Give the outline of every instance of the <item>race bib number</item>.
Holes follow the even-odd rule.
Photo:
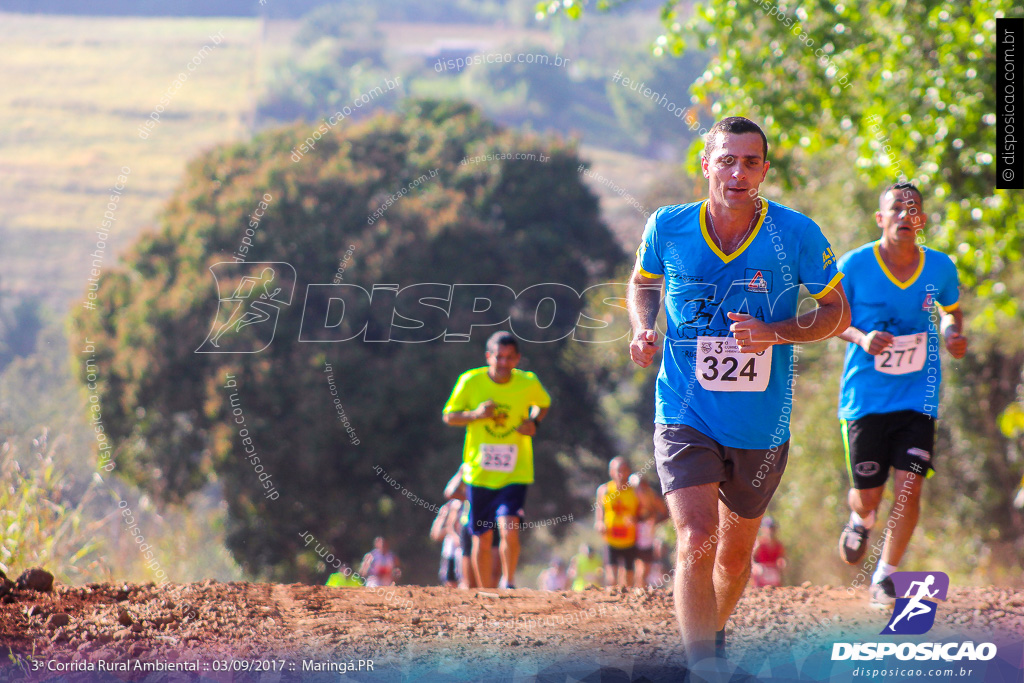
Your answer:
[[[518,454],[518,446],[514,444],[482,444],[480,448],[482,459],[481,468],[488,471],[507,472],[512,472],[516,465]]]
[[[927,333],[923,332],[915,334],[898,336],[894,337],[892,345],[884,350],[874,357],[874,366],[877,371],[891,375],[903,375],[919,371],[923,368],[927,353]]]
[[[756,354],[742,353],[734,337],[700,337],[697,341],[697,366],[696,371],[699,383],[705,390],[737,392],[735,391],[756,392],[764,391],[768,386],[771,370],[772,347]]]

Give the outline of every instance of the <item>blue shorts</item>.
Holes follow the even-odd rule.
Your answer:
[[[524,516],[523,508],[527,490],[527,484],[510,484],[498,489],[492,489],[470,485],[466,486],[467,498],[470,504],[469,516],[471,533],[477,535],[492,531],[497,528],[497,521],[499,517],[508,516],[517,516],[521,522]]]

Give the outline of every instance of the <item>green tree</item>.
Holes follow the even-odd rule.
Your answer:
[[[379,532],[389,536],[418,581],[432,582],[435,550],[425,538],[433,516],[384,482],[383,473],[429,503],[440,503],[442,486],[460,463],[462,431],[442,425],[440,411],[460,372],[483,364],[483,339],[496,328],[476,328],[469,343],[299,343],[303,315],[323,321],[327,302],[302,303],[307,283],[330,283],[344,262],[343,284],[502,283],[517,292],[537,283],[559,282],[579,291],[608,276],[624,256],[599,218],[597,200],[580,180],[576,151],[566,144],[506,133],[464,103],[421,101],[407,104],[403,115],[383,115],[358,125],[337,126],[296,163],[292,152],[310,132],[307,125],[269,131],[246,143],[219,147],[191,163],[181,187],[168,204],[158,229],[141,237],[118,268],[105,273],[98,288],[97,310],[74,314],[72,344],[93,343],[104,425],[116,448],[117,472],[163,500],[178,500],[212,480],[220,481],[229,507],[228,545],[245,570],[277,579],[314,578],[318,559],[299,536],[308,531],[345,561],[357,560]],[[537,372],[552,394],[555,405],[536,446],[537,483],[530,497],[531,514],[539,518],[584,510],[587,502],[573,502],[571,484],[586,466],[611,456],[610,442],[597,416],[596,395],[566,349],[574,342],[523,343],[524,367]],[[298,272],[295,303],[281,312],[273,343],[259,354],[194,354],[206,336],[219,303],[208,268],[236,251],[263,194],[271,196],[246,260],[288,262]],[[235,392],[253,443],[281,498],[269,500],[242,448],[230,398]],[[463,157],[508,152],[536,153],[538,161],[500,160],[461,164]],[[328,362],[357,444],[338,418],[324,371]],[[534,319],[531,306],[513,309],[512,329]],[[447,327],[466,325],[469,311],[452,311]],[[373,222],[372,215],[402,189],[408,190]],[[567,312],[579,304],[556,292]],[[235,376],[238,388],[224,389],[227,372]]]

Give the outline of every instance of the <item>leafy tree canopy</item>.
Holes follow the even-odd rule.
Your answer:
[[[333,282],[343,264],[342,284],[484,283],[503,283],[517,293],[534,284],[556,282],[580,291],[608,276],[624,256],[599,217],[597,200],[581,181],[575,149],[563,143],[504,132],[465,103],[413,100],[402,112],[332,129],[296,162],[295,151],[312,130],[308,124],[268,131],[248,143],[218,147],[194,161],[156,230],[139,238],[119,268],[104,272],[97,293],[97,310],[77,313],[72,320],[73,348],[95,347],[96,365],[77,369],[83,383],[96,381],[106,434],[116,446],[117,472],[164,500],[178,500],[210,481],[220,482],[229,507],[229,547],[246,570],[281,580],[313,577],[318,559],[298,535],[308,531],[340,557],[351,561],[371,547],[373,535],[386,533],[414,570],[411,578],[430,582],[435,549],[425,537],[433,516],[385,482],[378,468],[413,494],[433,504],[461,460],[462,430],[442,425],[440,411],[459,373],[484,364],[483,339],[497,328],[476,328],[469,343],[300,343],[306,285]],[[536,449],[537,484],[531,494],[531,514],[540,518],[575,511],[571,483],[578,473],[611,456],[611,445],[597,417],[596,392],[577,359],[566,350],[579,342],[522,343],[523,367],[537,372],[555,400]],[[298,277],[293,304],[282,308],[272,345],[257,354],[194,353],[208,334],[219,304],[209,267],[236,254],[259,203],[270,196],[245,260],[292,264]],[[281,497],[268,500],[241,442],[231,394],[244,413],[245,427]],[[340,400],[358,444],[338,417],[325,372],[329,362]],[[462,164],[464,157],[517,152],[536,155],[534,160],[498,159]],[[312,296],[305,315],[324,320],[326,304]],[[512,323],[534,319],[532,308],[514,309]],[[468,311],[453,312],[448,326],[468,325]],[[368,219],[405,187],[407,191],[372,222]],[[580,305],[567,296],[558,306]],[[238,387],[225,388],[228,372]]]

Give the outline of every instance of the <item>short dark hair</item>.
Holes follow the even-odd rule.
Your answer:
[[[768,147],[767,139],[761,128],[755,122],[743,117],[734,116],[724,118],[713,125],[706,135],[703,157],[709,159],[716,143],[718,133],[730,133],[734,134],[755,133],[759,134],[763,143],[763,158],[767,161]]]
[[[922,205],[923,205],[923,195],[919,189],[913,184],[909,182],[897,182],[891,184],[884,189],[880,195],[879,200],[879,204],[880,208],[887,194],[899,190],[907,191],[908,190],[915,192],[918,196]],[[906,197],[906,192],[904,192],[902,196]]]
[[[486,342],[486,349],[487,353],[497,353],[500,346],[512,346],[518,354],[519,353],[518,344],[516,338],[511,332],[505,331],[498,331],[491,335]]]

